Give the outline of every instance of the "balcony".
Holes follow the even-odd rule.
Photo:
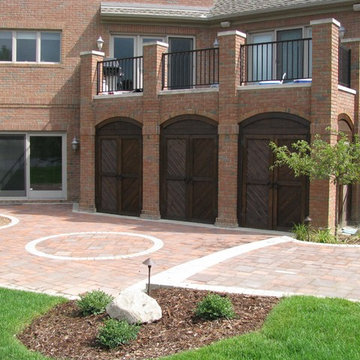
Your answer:
[[[312,38],[295,40],[280,41],[242,45],[240,51],[241,63],[240,82],[242,85],[251,84],[261,84],[279,83],[292,81],[297,82],[309,80],[312,78]]]
[[[193,51],[180,52],[166,53],[162,55],[162,89],[171,89],[201,88],[211,86],[215,87],[218,86],[219,80],[219,48],[206,48],[208,49],[192,50]]]
[[[312,38],[251,44],[240,45],[240,77],[238,85],[259,85],[305,83],[312,83]],[[218,88],[219,84],[220,61],[219,48],[209,48],[189,51],[168,53],[163,53],[161,59],[161,90]],[[143,92],[144,61],[142,56],[122,59],[109,59],[97,63],[97,94],[110,94],[126,92]],[[340,45],[339,50],[339,84],[350,88],[350,51]]]
[[[130,57],[132,58],[110,59],[103,61],[97,63],[97,94],[114,94],[115,92],[130,91],[141,92],[143,89],[143,57]]]

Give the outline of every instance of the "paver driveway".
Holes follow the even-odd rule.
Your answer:
[[[204,227],[106,216],[90,214],[74,213],[70,205],[54,204],[28,204],[22,205],[0,207],[0,214],[16,217],[20,221],[17,225],[0,230],[0,286],[14,287],[51,293],[74,295],[93,289],[101,289],[115,295],[121,290],[146,278],[148,268],[141,263],[150,256],[156,264],[151,271],[155,274],[179,264],[204,256],[223,249],[254,241],[266,239],[274,235],[266,235],[255,232],[242,232],[211,227]],[[153,241],[140,235],[155,237],[163,242],[163,246],[152,254],[140,254],[155,245]],[[34,249],[39,253],[34,255],[25,250],[25,245],[39,239]],[[124,255],[132,255],[140,252],[139,256],[110,259]],[[99,258],[91,260],[86,258]],[[106,260],[100,258],[111,258]]]
[[[93,289],[101,289],[115,295],[121,290],[130,286],[143,287],[147,274],[147,268],[141,263],[150,256],[156,263],[152,270],[152,283],[169,286],[181,286],[267,295],[302,294],[345,297],[351,299],[360,300],[360,246],[339,246],[311,244],[298,242],[289,237],[269,232],[222,229],[211,226],[186,225],[174,222],[152,221],[94,214],[74,213],[70,205],[27,204],[0,207],[0,214],[16,217],[20,222],[14,226],[0,229],[0,286],[18,288],[71,296]]]

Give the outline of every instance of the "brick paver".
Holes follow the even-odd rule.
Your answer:
[[[14,216],[20,220],[17,225],[0,230],[0,286],[12,287],[71,296],[93,289],[101,289],[114,295],[123,289],[147,279],[147,267],[141,263],[149,256],[156,262],[151,272],[160,276],[165,271],[181,265],[183,270],[195,265],[193,261],[230,248],[254,246],[259,241],[275,237],[274,233],[261,233],[257,231],[234,230],[159,221],[153,221],[101,215],[74,213],[70,205],[38,204],[0,206],[0,214]],[[208,268],[199,268],[194,272],[183,271],[190,277],[180,280],[184,285],[203,287],[224,287],[266,293],[275,292],[279,294],[306,294],[320,296],[336,296],[360,300],[360,247],[320,245],[297,242],[289,239],[284,242],[272,243],[268,246],[249,251],[237,256],[230,251],[232,257],[215,265],[210,263]],[[112,260],[74,260],[81,258],[97,258],[103,256],[133,255],[145,251],[155,244],[145,236],[152,236],[161,240],[164,244],[162,248],[150,254]],[[58,258],[50,258],[34,255],[25,250],[25,246],[34,240],[43,239],[36,246],[37,251]],[[217,254],[211,259],[220,259]]]
[[[170,223],[88,214],[73,213],[70,205],[38,204],[27,204],[14,206],[0,206],[0,214],[15,216],[20,220],[18,225],[0,230],[0,286],[10,286],[32,290],[74,295],[93,289],[101,289],[113,294],[139,281],[146,279],[148,269],[141,263],[150,255],[156,264],[152,269],[153,275],[179,264],[231,247],[272,237],[261,233],[229,230],[212,227],[203,227]],[[115,260],[93,261],[79,261],[44,258],[30,254],[25,249],[26,244],[36,239],[56,235],[81,232],[124,232],[154,236],[164,241],[164,246],[159,250],[149,255]],[[110,235],[92,235],[76,235],[55,237],[37,244],[37,250],[53,255],[79,257],[86,257],[123,254],[145,250],[153,245],[147,239]]]
[[[263,249],[256,250],[240,256],[235,257],[207,269],[187,279],[188,284],[205,284],[215,286],[229,286],[257,290],[261,290],[285,293],[347,298],[356,300],[360,300],[360,247],[338,246],[302,243],[297,241],[279,244]]]

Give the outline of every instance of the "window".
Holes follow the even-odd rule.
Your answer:
[[[0,61],[12,61],[12,33],[9,31],[0,31]]]
[[[50,63],[60,63],[60,52],[61,36],[60,32],[42,31],[16,31],[0,31],[0,61],[19,62]]]
[[[66,136],[61,134],[35,133],[27,134],[0,134],[0,197],[14,198],[19,197],[33,199],[62,199],[66,198]]]

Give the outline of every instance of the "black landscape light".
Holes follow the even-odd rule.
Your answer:
[[[150,295],[150,284],[151,268],[152,266],[156,264],[151,260],[153,259],[150,258],[146,259],[143,263],[143,264],[148,266],[148,281],[147,290],[147,294]]]
[[[305,227],[306,225],[307,237],[307,238],[308,243],[310,239],[309,228],[312,221],[312,220],[308,215],[304,220],[304,222],[303,220]]]

